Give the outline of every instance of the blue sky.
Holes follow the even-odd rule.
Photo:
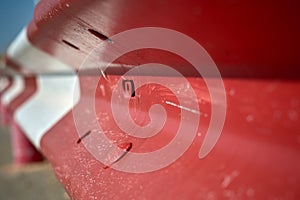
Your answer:
[[[13,40],[17,35],[22,28],[30,21],[33,15],[34,5],[34,1],[32,0],[0,0],[1,5],[0,8],[0,53],[3,54],[8,46]]]

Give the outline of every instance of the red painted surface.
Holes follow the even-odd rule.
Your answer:
[[[7,121],[5,113],[5,107],[3,103],[2,103],[0,99],[0,103],[1,119],[1,124],[6,125],[7,125]],[[11,87],[12,83],[12,82],[11,78],[8,78],[9,83],[8,84],[4,89],[5,90],[1,91],[0,96],[1,98],[3,94]]]
[[[20,94],[11,102],[7,105],[5,113],[6,113],[8,119],[8,123],[14,122],[13,121],[13,115],[17,108],[23,104],[25,102],[35,93],[37,89],[36,82],[36,78],[34,77],[28,77],[24,79],[25,85],[24,91]]]
[[[294,91],[299,89],[300,85],[298,81],[293,82],[254,80],[246,80],[224,79],[228,94],[228,109],[226,123],[221,137],[214,149],[209,156],[201,160],[197,156],[205,134],[210,115],[209,108],[209,100],[205,100],[199,105],[208,117],[202,116],[199,128],[199,135],[195,138],[194,142],[188,150],[180,159],[168,167],[158,171],[144,174],[132,174],[119,172],[110,168],[106,169],[104,165],[91,156],[82,144],[76,143],[79,137],[75,128],[72,113],[70,113],[43,137],[41,144],[43,151],[53,165],[58,178],[65,186],[69,194],[76,199],[89,199],[93,197],[113,199],[155,198],[161,199],[168,198],[183,199],[232,198],[245,199],[249,198],[258,199],[265,199],[278,197],[295,199],[299,197],[298,187],[300,182],[300,175],[298,171],[300,166],[299,121],[298,115],[299,111],[298,96]],[[96,111],[99,115],[99,122],[104,130],[111,131],[109,137],[118,142],[132,142],[132,151],[139,152],[145,152],[160,148],[168,142],[173,135],[179,120],[176,114],[180,109],[165,108],[170,111],[168,117],[173,123],[167,123],[162,132],[154,138],[142,139],[125,138],[121,133],[109,112],[110,104],[110,91],[111,85],[106,85],[106,96],[102,96],[100,92],[96,94]],[[146,107],[159,99],[164,98],[166,94],[152,93],[158,97],[154,99],[146,95],[141,97],[142,105]],[[148,116],[147,112],[141,111],[139,120]],[[201,80],[191,80],[191,84],[201,85]],[[88,81],[82,81],[82,87],[88,87]],[[89,122],[82,119],[82,123],[88,126]],[[204,89],[200,99],[207,95]],[[109,78],[114,81],[114,76]]]
[[[168,113],[168,117],[166,125],[159,135],[149,139],[138,139],[127,137],[119,130],[112,117],[110,107],[111,93],[115,83],[125,71],[121,64],[134,66],[152,61],[166,64],[184,72],[188,80],[195,90],[202,114],[197,136],[188,150],[179,160],[167,167],[158,171],[142,174],[133,174],[121,172],[108,168],[91,156],[82,143],[77,143],[79,136],[76,130],[72,113],[68,114],[42,138],[41,147],[43,152],[53,165],[55,172],[72,198],[77,199],[161,199],[171,198],[176,199],[252,199],[299,199],[300,169],[300,91],[299,70],[300,58],[298,54],[300,45],[299,8],[298,1],[283,1],[279,2],[263,1],[214,1],[146,1],[111,1],[49,0],[40,2],[36,8],[34,18],[28,28],[28,37],[34,45],[77,69],[85,57],[102,41],[89,32],[88,29],[96,30],[109,37],[119,32],[133,28],[150,26],[170,28],[181,32],[193,38],[206,49],[220,70],[227,94],[227,114],[224,128],[221,137],[212,152],[205,159],[198,159],[198,153],[210,120],[210,99],[206,86],[201,78],[194,77],[190,65],[184,60],[162,51],[141,50],[120,58],[115,62],[121,65],[114,70],[106,72],[110,82],[103,80],[99,81],[96,96],[86,96],[84,92],[80,98],[95,98],[95,109],[99,117],[98,121],[104,129],[109,132],[108,137],[117,141],[118,145],[132,143],[132,152],[145,152],[159,148],[170,141],[179,122],[179,108],[164,105]],[[162,91],[156,86],[149,86],[136,91],[141,99],[131,98],[130,110],[137,123],[143,125],[148,122],[148,110],[151,105],[168,97],[171,102],[177,99],[168,91]],[[86,78],[98,78],[82,76],[80,80],[82,90],[90,88]],[[61,41],[66,40],[80,49],[74,49]],[[92,123],[82,119],[82,125]]]
[[[300,59],[298,55],[300,43],[299,35],[300,31],[298,24],[299,1],[288,1],[219,1],[211,2],[192,0],[183,2],[179,0],[173,1],[143,1],[136,0],[129,3],[117,0],[109,1],[51,0],[39,2],[35,10],[34,19],[30,24],[28,34],[30,40],[38,47],[75,67],[79,66],[86,55],[102,41],[91,34],[87,29],[93,29],[109,37],[126,30],[141,27],[160,27],[172,29],[183,33],[193,38],[205,48],[218,66],[223,77],[250,78],[299,78],[298,65]],[[79,51],[64,44],[61,40],[65,40],[77,46]],[[131,59],[129,64],[136,65]],[[140,57],[149,56],[141,53]]]
[[[44,159],[40,152],[35,148],[31,142],[26,136],[22,130],[13,118],[13,115],[17,108],[27,101],[29,97],[33,95],[36,91],[36,79],[32,77],[29,77],[24,80],[26,86],[23,92],[8,105],[5,112],[8,119],[8,123],[10,124],[10,129],[12,141],[13,162],[16,164],[24,164],[28,163],[41,161]]]
[[[20,165],[29,163],[42,161],[44,158],[42,154],[35,148],[31,142],[26,136],[22,130],[14,120],[11,123],[10,128],[12,144],[13,160],[14,164],[16,164]]]
[[[24,164],[32,162],[42,161],[44,159],[40,152],[36,149],[26,136],[14,119],[14,113],[18,107],[28,100],[28,98],[32,96],[37,90],[35,77],[25,77],[24,80],[25,87],[23,91],[14,99],[10,103],[6,105],[1,105],[1,114],[3,125],[10,126],[11,138],[12,142],[13,162],[16,164]],[[21,67],[16,64],[12,61],[7,58],[7,64],[10,66],[14,66],[14,68],[20,69]]]

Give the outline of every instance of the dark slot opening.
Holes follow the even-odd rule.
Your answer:
[[[78,47],[71,43],[65,40],[62,40],[62,42],[73,48],[77,50],[80,50],[79,47]]]
[[[97,31],[92,29],[88,29],[89,32],[98,38],[102,40],[110,40],[109,37],[108,37],[105,35]]]

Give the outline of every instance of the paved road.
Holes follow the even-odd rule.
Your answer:
[[[0,127],[0,200],[4,200],[8,199],[15,200],[65,200],[69,199],[68,195],[65,192],[61,185],[57,181],[55,176],[49,163],[45,162],[41,163],[27,165],[22,167],[11,164],[11,154],[9,134],[8,130]]]

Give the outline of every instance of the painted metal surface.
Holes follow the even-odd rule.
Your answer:
[[[63,102],[65,111],[56,118],[40,110],[32,98],[18,108],[15,114],[22,111],[29,104],[34,108],[26,113],[26,119],[20,126],[51,162],[57,176],[73,199],[222,199],[298,199],[300,180],[300,98],[299,63],[300,29],[298,25],[299,5],[297,1],[265,2],[241,1],[218,1],[214,2],[202,1],[115,1],[43,0],[38,3],[34,17],[27,29],[28,42],[25,49],[20,51],[20,55],[15,57],[8,53],[8,59],[19,63],[20,67],[13,68],[26,75],[59,74],[65,79],[71,76],[76,76],[80,90],[78,102],[64,101],[64,98],[75,100],[69,87],[59,87],[68,82],[63,81],[52,84],[37,83],[48,94],[42,98],[45,110],[60,108],[55,106],[58,101]],[[226,118],[222,134],[213,150],[204,158],[199,158],[199,150],[205,138],[212,114],[212,101],[209,90],[203,78],[213,79],[217,77],[203,77],[196,75],[192,65],[186,59],[165,51],[150,49],[135,50],[116,59],[106,71],[99,71],[104,63],[100,56],[94,58],[96,68],[85,70],[80,69],[93,50],[103,42],[112,48],[106,48],[106,55],[111,55],[128,47],[114,42],[113,36],[123,31],[140,27],[162,27],[178,31],[193,38],[206,50],[220,71],[226,92],[227,106]],[[182,120],[188,123],[191,120],[180,118],[185,111],[200,116],[196,137],[185,153],[177,160],[166,167],[159,170],[145,173],[128,173],[113,168],[130,158],[131,153],[142,153],[154,151],[165,146],[174,138]],[[128,101],[129,117],[141,127],[151,123],[151,114],[149,110],[153,104],[161,104],[165,109],[167,117],[163,127],[157,135],[147,138],[139,138],[144,132],[124,132],[116,122],[112,107],[119,106],[123,100]],[[195,93],[200,112],[194,111],[189,107],[195,99],[186,93],[187,86],[182,84],[182,77],[170,76],[154,73],[132,75],[123,86],[117,84],[129,70],[147,63],[161,63],[172,67],[184,75]],[[89,148],[98,148],[100,155],[105,147],[95,146],[99,134],[103,134],[124,152],[121,156],[116,151],[106,152],[108,165],[97,160]],[[139,82],[149,78],[153,80],[164,80],[180,90],[179,94],[187,104],[179,105],[178,96],[167,88],[156,84],[148,84],[142,87],[133,87]],[[50,117],[53,123],[41,131],[38,138],[27,126],[36,127],[36,120],[41,115]],[[64,63],[69,70],[63,71],[56,71],[54,63]],[[114,90],[119,87],[118,101],[112,101]],[[122,112],[116,112],[119,118],[126,121],[128,117]],[[43,54],[55,61],[43,63]],[[90,128],[95,124],[101,125],[102,131]],[[95,112],[96,116],[94,122],[87,117]],[[153,116],[160,117],[155,111]],[[185,137],[179,138],[184,143]]]

